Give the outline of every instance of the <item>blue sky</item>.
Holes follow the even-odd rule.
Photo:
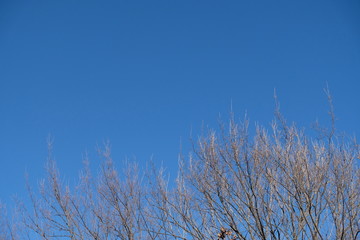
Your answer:
[[[44,175],[44,164],[47,156],[46,141],[49,134],[54,137],[54,154],[62,173],[70,179],[75,179],[80,168],[83,154],[88,151],[94,170],[99,163],[95,148],[107,140],[111,142],[114,159],[119,163],[125,159],[136,160],[143,166],[151,157],[157,163],[163,163],[171,173],[175,173],[181,141],[186,155],[191,130],[196,136],[204,125],[216,128],[219,115],[227,116],[231,107],[240,119],[246,111],[253,127],[256,122],[266,125],[273,119],[273,92],[275,87],[286,119],[308,128],[317,119],[326,124],[327,103],[323,90],[327,82],[333,95],[338,129],[357,136],[360,132],[360,14],[360,1],[339,0],[301,1],[96,1],[85,0],[69,1],[19,1],[1,0],[0,6],[0,199],[7,203],[14,194],[25,196],[24,172],[28,172],[34,184]]]

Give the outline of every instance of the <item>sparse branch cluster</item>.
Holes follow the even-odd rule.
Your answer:
[[[187,160],[183,159],[179,162],[179,172],[175,183],[169,182],[166,173],[155,168],[144,172],[139,171],[136,166],[129,164],[123,172],[118,172],[114,167],[109,148],[102,150],[103,162],[99,176],[93,177],[87,163],[81,173],[79,184],[74,188],[64,185],[54,163],[49,159],[48,176],[40,185],[39,194],[29,191],[32,202],[32,208],[20,207],[22,227],[16,234],[11,234],[14,228],[4,221],[0,222],[4,233],[0,239],[68,239],[85,240],[186,239],[226,239],[230,240],[261,239],[360,239],[360,192],[359,147],[355,141],[337,138],[332,131],[327,138],[311,139],[295,126],[288,126],[282,121],[275,121],[270,131],[258,126],[254,137],[249,135],[247,121],[239,125],[232,119],[229,126],[218,133],[211,132],[198,140],[193,153]]]

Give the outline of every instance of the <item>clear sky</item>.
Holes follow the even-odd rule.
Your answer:
[[[203,123],[216,128],[219,114],[226,116],[232,107],[237,117],[242,118],[246,111],[252,123],[268,124],[273,118],[273,92],[275,87],[286,119],[308,128],[317,119],[326,124],[327,103],[323,90],[327,83],[333,93],[338,129],[360,136],[360,2],[343,0],[263,1],[156,1],[144,1],[38,0],[34,1],[0,0],[0,199],[7,203],[13,194],[25,195],[25,170],[29,173],[32,182],[36,183],[43,175],[47,153],[46,140],[50,133],[54,138],[54,154],[62,173],[74,180],[80,168],[83,154],[88,151],[92,165],[98,166],[99,160],[96,156],[96,146],[109,139],[115,162],[136,158],[140,165],[153,158],[156,163],[161,163],[175,173],[181,141],[186,149],[191,131],[197,135]]]

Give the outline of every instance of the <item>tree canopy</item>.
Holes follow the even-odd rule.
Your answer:
[[[29,186],[29,193],[32,204],[30,208],[19,203],[12,222],[4,216],[1,222],[1,239],[72,239],[76,240],[135,239],[322,239],[356,239],[360,237],[360,192],[359,146],[355,140],[337,134],[333,125],[327,130],[318,128],[318,137],[310,137],[302,130],[294,124],[288,125],[277,110],[276,117],[269,129],[257,125],[254,136],[248,133],[248,119],[238,123],[232,116],[228,124],[221,125],[218,131],[209,131],[194,141],[194,149],[189,157],[180,157],[179,168],[175,183],[170,182],[167,174],[163,169],[152,166],[144,170],[133,163],[126,164],[121,172],[114,165],[109,146],[105,146],[100,153],[103,160],[98,176],[93,176],[86,160],[77,185],[73,188],[61,181],[60,174],[50,153],[47,168],[47,178],[40,182],[38,192]],[[331,109],[330,116],[334,124],[334,116]]]

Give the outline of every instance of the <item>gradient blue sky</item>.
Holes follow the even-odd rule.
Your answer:
[[[39,0],[34,1],[0,0],[0,199],[7,203],[13,194],[25,195],[24,172],[28,172],[34,184],[42,177],[47,154],[46,139],[50,133],[54,138],[54,154],[62,173],[74,180],[80,168],[83,154],[88,151],[93,166],[98,166],[99,160],[96,156],[96,146],[109,139],[115,161],[120,162],[126,158],[135,159],[142,165],[152,157],[156,163],[163,162],[170,172],[175,173],[181,140],[186,151],[191,130],[196,136],[203,124],[216,127],[219,114],[227,116],[231,106],[240,119],[246,111],[252,123],[268,124],[273,118],[273,92],[275,87],[286,119],[308,128],[317,119],[326,124],[327,103],[323,90],[327,82],[333,94],[338,128],[352,135],[360,134],[360,2],[343,0],[295,1],[144,1]]]

